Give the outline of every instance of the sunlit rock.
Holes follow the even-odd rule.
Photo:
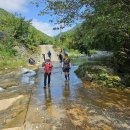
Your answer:
[[[0,87],[0,92],[3,91],[4,91],[4,89]]]
[[[31,77],[36,75],[36,72],[32,70],[26,69],[28,68],[22,68],[21,71],[21,73],[25,75],[26,76]]]

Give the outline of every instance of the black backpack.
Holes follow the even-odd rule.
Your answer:
[[[63,62],[63,68],[70,68],[70,59],[68,58],[69,59],[64,59]]]

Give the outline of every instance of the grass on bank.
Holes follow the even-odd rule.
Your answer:
[[[23,59],[11,58],[5,58],[1,60],[0,63],[0,67],[1,71],[3,69],[15,69],[20,67],[21,66],[26,66],[27,62],[27,61]]]
[[[36,67],[34,66],[32,66],[28,64],[28,60],[31,56],[36,62],[37,64],[39,57],[41,51],[39,47],[35,49],[35,52],[33,52],[30,50],[26,50],[25,54],[24,52],[23,54],[17,51],[16,50],[15,54],[12,54],[13,52],[12,53],[8,51],[9,52],[4,51],[0,51],[0,70],[7,69],[16,69],[21,67],[34,68]]]
[[[28,64],[27,59],[22,59],[12,58],[8,58],[10,59],[2,60],[1,59],[0,66],[0,70],[9,69],[16,69],[25,67],[32,70],[36,71],[38,69],[38,65],[36,64],[37,65],[32,65]]]
[[[90,85],[97,84],[97,86],[103,86],[111,88],[117,87],[115,88],[125,88],[129,86],[130,84],[128,77],[130,77],[130,75],[127,75],[125,79],[125,75],[124,77],[121,77],[117,72],[116,73],[112,67],[111,62],[109,58],[107,60],[107,57],[105,62],[105,58],[102,62],[102,60],[98,61],[93,61],[95,62],[89,61],[88,61],[79,66],[79,68],[75,71],[78,76],[78,77],[82,79],[90,82],[92,84]]]

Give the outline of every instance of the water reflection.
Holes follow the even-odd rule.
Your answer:
[[[46,108],[48,108],[52,103],[51,90],[49,86],[48,89],[44,89],[44,93],[45,103]]]
[[[71,93],[70,92],[70,86],[69,82],[65,82],[63,91],[63,95],[66,99],[70,97]]]
[[[51,100],[51,90],[49,86],[48,89],[44,89],[44,94],[45,100]]]

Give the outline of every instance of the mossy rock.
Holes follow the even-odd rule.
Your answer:
[[[94,66],[87,65],[86,63],[84,64],[79,66],[79,68],[75,71],[78,76],[82,79],[84,80],[84,79],[92,82],[96,82],[97,84],[101,86],[112,87],[118,87],[123,86],[122,81],[121,83],[121,78],[117,75],[115,75],[114,71],[110,68],[105,67],[107,66],[102,66],[96,65],[98,66],[92,65]],[[128,75],[127,78],[129,77]]]

